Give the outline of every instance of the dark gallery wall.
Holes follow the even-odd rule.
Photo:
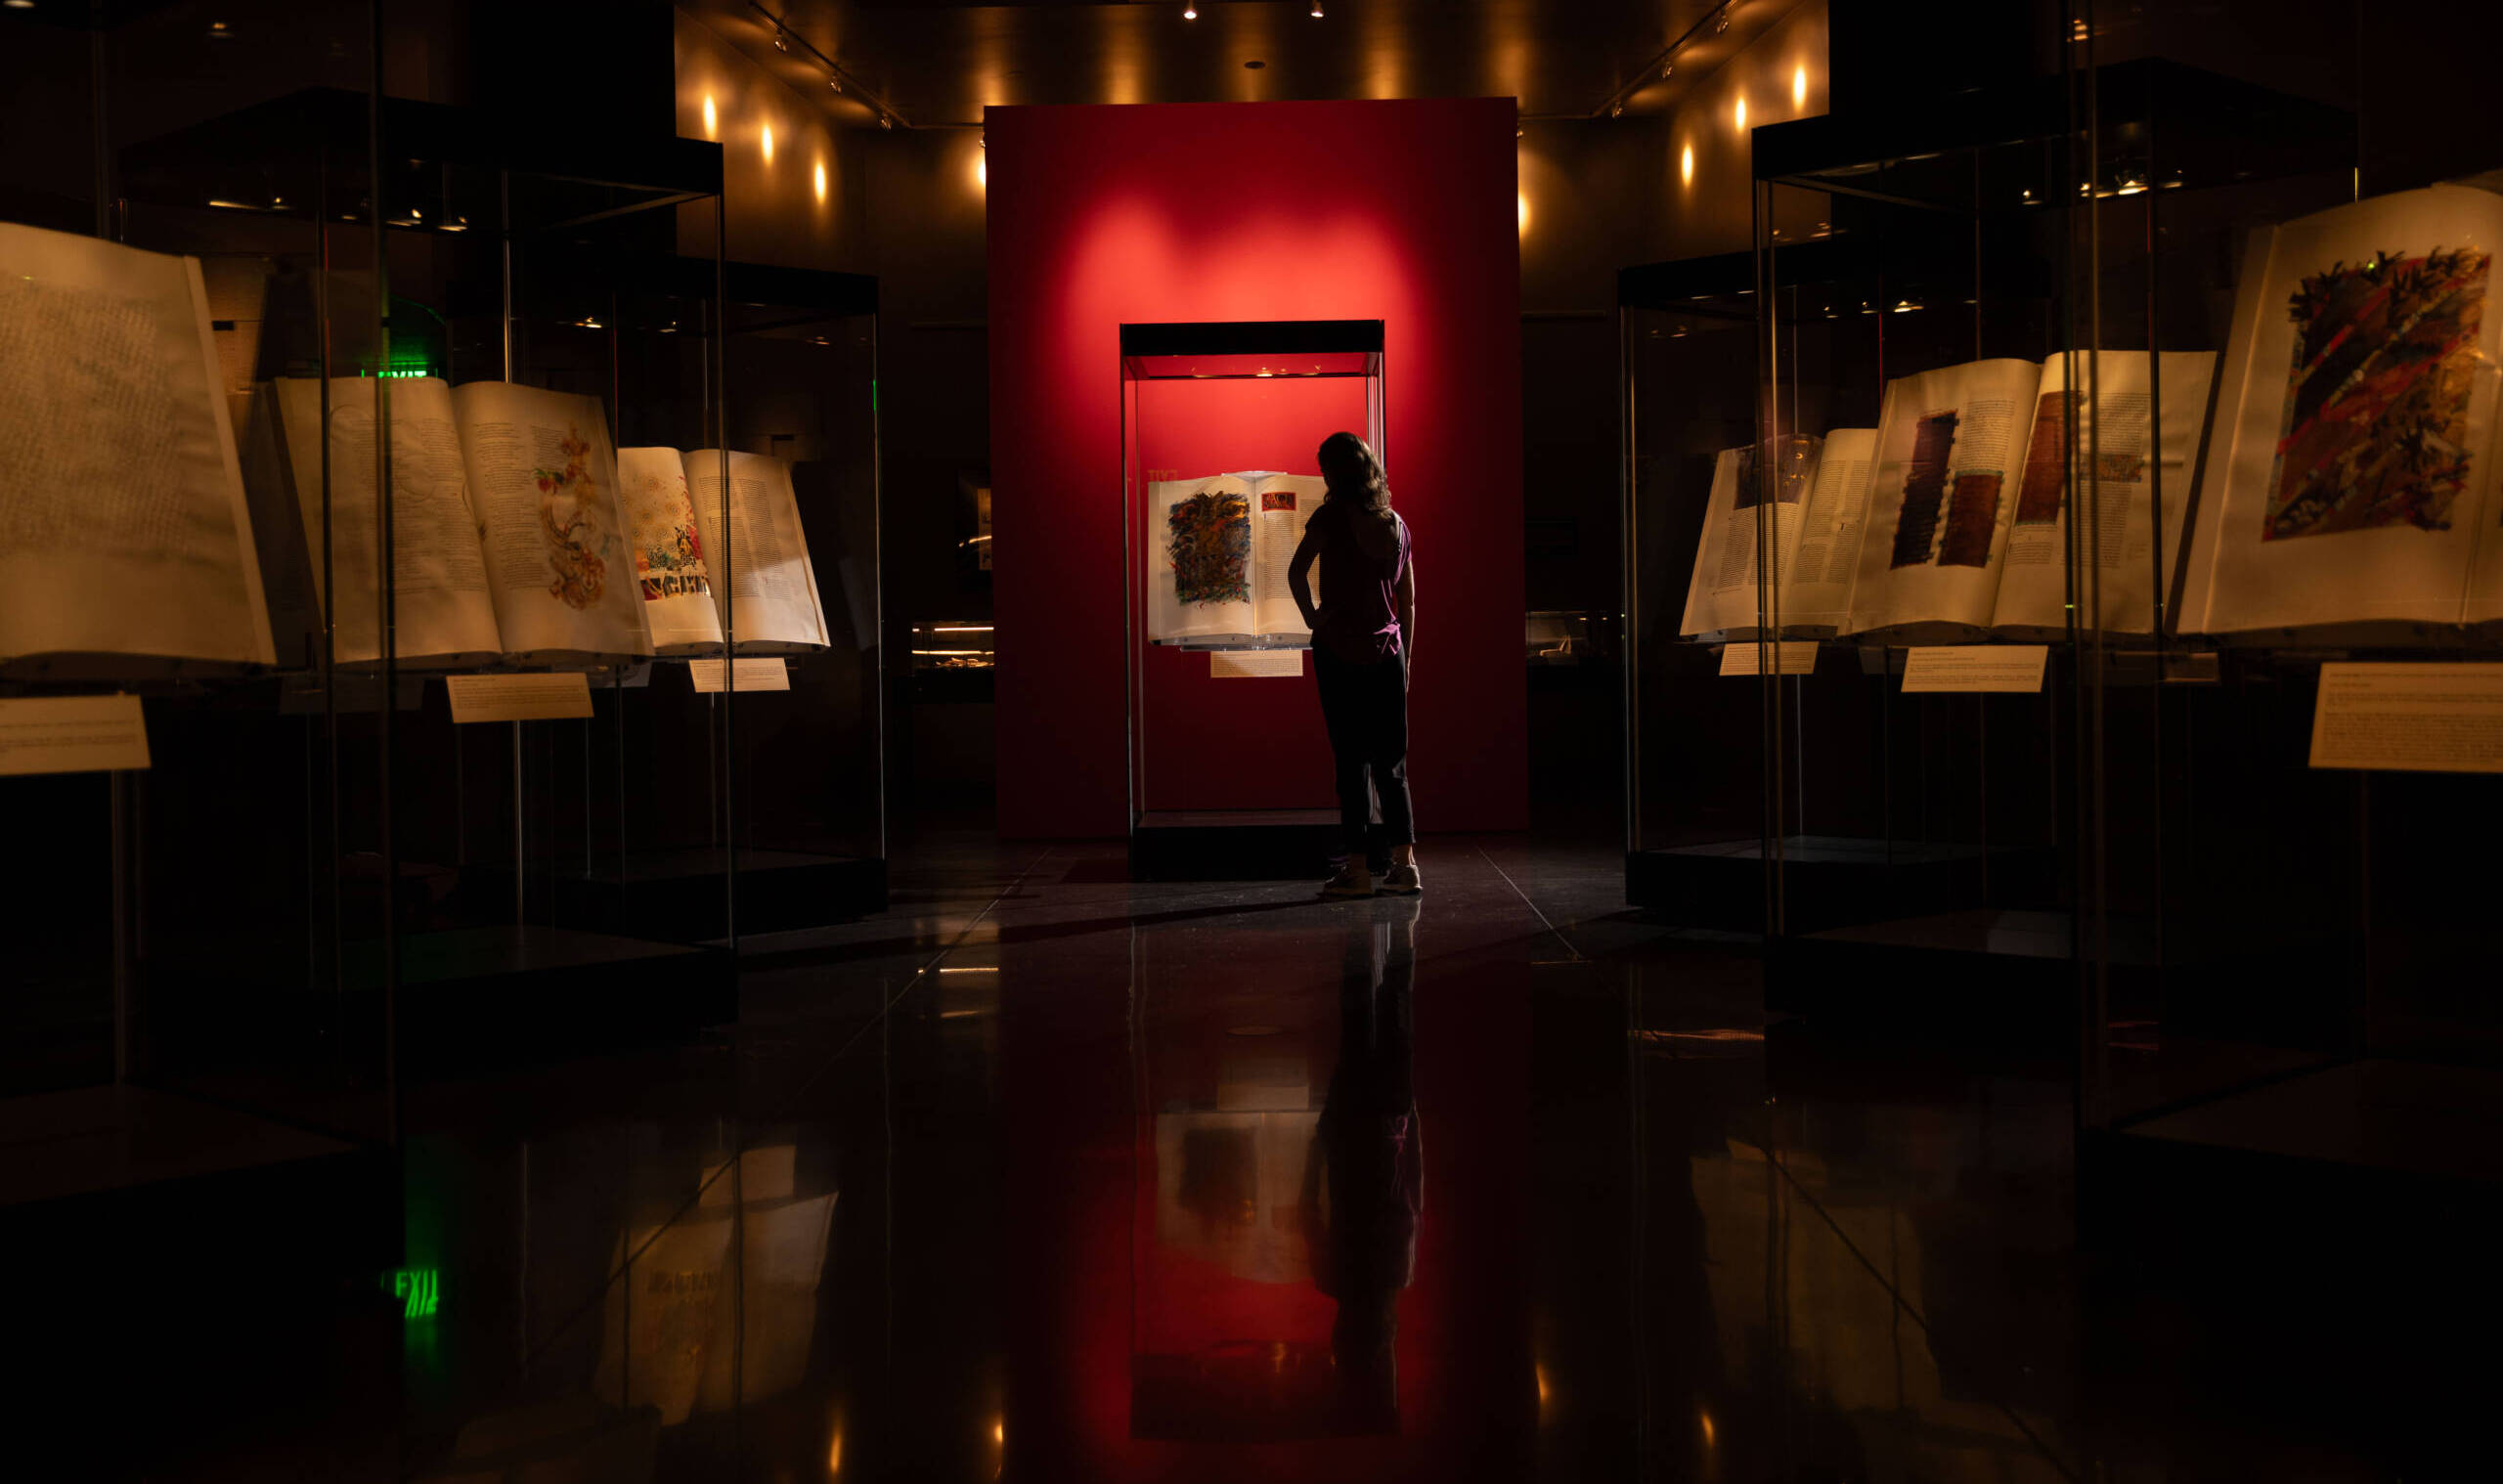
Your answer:
[[[1002,109],[988,110],[990,356],[1002,833],[1028,837],[1117,836],[1127,829],[1118,341],[1121,324],[1193,320],[1376,319],[1385,321],[1394,487],[1420,533],[1421,641],[1411,708],[1417,732],[1455,742],[1418,760],[1414,780],[1421,815],[1437,828],[1517,828],[1525,821],[1525,706],[1520,675],[1519,344],[1515,108],[1508,99],[1411,102]],[[1237,749],[1206,766],[1256,766],[1288,707],[1238,700]]]

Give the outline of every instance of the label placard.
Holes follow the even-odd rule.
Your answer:
[[[580,672],[545,674],[461,675],[445,677],[455,723],[489,722],[590,718],[593,713],[586,677]]]
[[[1984,692],[2036,693],[2042,689],[2049,649],[2047,645],[1998,645],[1916,646],[1908,649],[1902,686],[1903,692]]]
[[[1303,650],[1264,650],[1235,651],[1217,650],[1209,652],[1211,677],[1299,677],[1303,673]]]
[[[151,764],[140,698],[133,694],[91,696],[32,697],[0,700],[0,776],[148,768]]]
[[[1725,677],[1761,675],[1763,645],[1754,640],[1735,640],[1726,644],[1722,651],[1719,675]],[[1815,640],[1778,641],[1773,646],[1777,651],[1777,673],[1783,675],[1813,674],[1819,645]]]
[[[2503,772],[2503,663],[2324,663],[2321,670],[2309,758],[2311,767],[2489,773]]]
[[[744,657],[735,659],[734,687],[736,692],[765,691],[786,691],[790,689],[787,664],[782,657]],[[725,662],[720,659],[697,659],[689,662],[689,673],[698,693],[720,693],[725,691]]]

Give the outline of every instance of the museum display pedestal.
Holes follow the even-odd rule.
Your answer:
[[[1780,847],[1785,923],[1797,933],[1901,916],[1932,901],[1992,899],[1994,889],[2032,891],[2047,880],[2055,864],[2048,850],[1819,835],[1791,835]],[[1626,856],[1627,899],[1633,905],[1660,912],[1683,925],[1749,933],[1762,932],[1766,901],[1765,852],[1761,840],[1749,839],[1635,851]]]
[[[1248,880],[1326,880],[1341,857],[1338,852],[1338,812],[1334,809],[1271,809],[1267,810],[1154,810],[1141,813],[1130,838],[1129,859],[1132,878],[1143,881]]]
[[[702,1027],[735,1019],[737,1002],[733,960],[724,949],[524,923],[412,934],[400,938],[398,1039],[403,1065],[421,1073],[485,1063],[578,1053],[588,1047],[643,1044],[690,1038]],[[349,989],[373,1000],[381,983],[380,942],[350,944],[344,976]]]
[[[639,851],[582,869],[534,868],[529,891],[547,895],[554,923],[587,932],[656,936],[674,942],[706,942],[726,937],[728,909],[723,889],[728,861],[723,848],[696,846]],[[791,931],[846,923],[887,908],[887,867],[882,859],[742,847],[737,852],[736,918],[740,934]],[[512,877],[509,868],[471,866],[483,900],[510,901]]]

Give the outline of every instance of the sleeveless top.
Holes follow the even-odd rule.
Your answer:
[[[1319,557],[1319,602],[1323,622],[1313,638],[1339,659],[1354,664],[1372,664],[1403,652],[1395,592],[1411,559],[1410,533],[1403,520],[1391,513],[1393,542],[1387,554],[1367,551],[1357,539],[1356,522],[1371,519],[1370,513],[1348,502],[1327,501],[1307,523],[1305,537]]]

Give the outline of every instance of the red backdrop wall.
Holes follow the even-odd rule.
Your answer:
[[[1388,476],[1417,539],[1420,633],[1411,700],[1412,782],[1424,830],[1522,828],[1526,814],[1515,103],[1494,100],[987,109],[994,568],[1000,829],[1013,837],[1115,836],[1128,829],[1118,327],[1128,322],[1376,319],[1385,322]],[[1295,756],[1297,764],[1232,800],[1190,795],[1189,807],[1265,807],[1328,800],[1313,681],[1211,680],[1158,655],[1149,679],[1171,682],[1148,707],[1158,750],[1215,744],[1250,772],[1256,759]],[[1310,448],[1256,460],[1258,466],[1309,472]]]

